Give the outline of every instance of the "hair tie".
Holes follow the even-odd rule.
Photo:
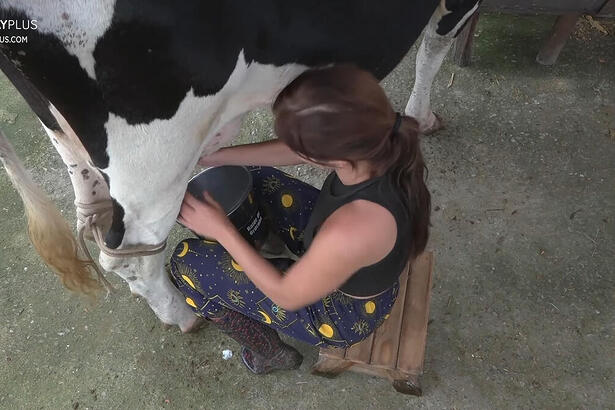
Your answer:
[[[391,137],[393,136],[398,132],[401,125],[402,120],[402,116],[399,112],[395,112],[396,116],[394,124],[390,134],[389,137]]]

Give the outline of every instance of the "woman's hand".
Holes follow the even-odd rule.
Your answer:
[[[222,208],[211,196],[208,192],[204,192],[204,200],[202,201],[197,199],[189,193],[186,192],[178,218],[178,221],[199,235],[217,240],[230,230],[235,229]]]
[[[201,156],[198,161],[198,165],[205,168],[210,167],[216,166],[223,165],[219,160],[218,157],[220,156],[220,152],[221,150],[215,152],[208,155]]]

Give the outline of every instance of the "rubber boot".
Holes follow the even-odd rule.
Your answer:
[[[217,316],[209,319],[225,333],[242,345],[242,359],[247,368],[255,374],[265,374],[275,370],[285,370],[296,369],[301,365],[303,357],[297,350],[283,342],[275,330],[240,313],[229,309],[225,309]]]

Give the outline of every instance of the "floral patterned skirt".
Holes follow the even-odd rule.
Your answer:
[[[186,302],[198,315],[206,317],[217,315],[222,307],[231,309],[270,326],[287,335],[313,345],[327,345],[345,348],[366,338],[387,318],[397,296],[398,284],[377,296],[368,299],[351,297],[339,291],[335,291],[317,302],[296,311],[288,311],[276,305],[253,284],[228,252],[216,242],[193,238],[182,241],[175,249],[170,262],[172,278],[179,290],[184,294]],[[266,167],[252,167],[254,194],[260,209],[270,227],[286,244],[291,251],[299,256],[303,253],[302,234],[319,193],[317,189],[274,168]],[[288,269],[293,260],[278,258],[269,260],[281,271]]]

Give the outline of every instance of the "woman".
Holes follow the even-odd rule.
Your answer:
[[[303,359],[297,351],[280,340],[275,329],[310,344],[346,347],[365,338],[386,319],[396,298],[399,276],[409,259],[413,259],[424,250],[427,241],[430,212],[430,195],[424,183],[425,165],[420,151],[416,120],[396,113],[373,75],[350,66],[336,66],[305,72],[280,93],[273,107],[277,140],[227,148],[201,159],[201,165],[243,165],[276,166],[309,163],[333,169],[320,191],[271,167],[252,167],[256,199],[271,227],[299,259],[292,265],[264,259],[238,232],[215,201],[206,193],[204,202],[186,194],[178,220],[193,231],[217,241],[186,240],[178,246],[171,260],[172,275],[189,305],[243,345],[242,358],[247,367],[255,373],[266,373],[272,370],[297,368]]]

